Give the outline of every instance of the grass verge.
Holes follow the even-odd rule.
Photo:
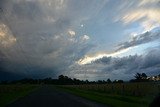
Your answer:
[[[126,96],[118,95],[110,94],[99,92],[92,91],[86,90],[81,90],[76,88],[68,87],[61,86],[57,86],[59,89],[70,93],[76,95],[87,99],[90,100],[97,102],[102,103],[111,107],[148,107],[149,104],[152,100],[152,98],[148,97],[142,97]]]
[[[38,86],[34,85],[0,85],[0,107],[4,107],[9,104],[17,100],[18,99],[27,95],[38,88]]]

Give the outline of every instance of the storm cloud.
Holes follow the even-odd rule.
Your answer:
[[[72,71],[71,75],[75,76],[78,78],[86,78],[86,77],[92,80],[105,79],[111,78],[112,80],[117,79],[122,79],[128,80],[132,78],[134,78],[135,73],[139,72],[140,73],[145,73],[148,75],[155,75],[159,73],[160,71],[160,54],[159,56],[160,51],[159,47],[156,48],[151,50],[145,54],[141,55],[133,55],[122,57],[104,57],[91,62],[91,63],[83,65],[77,65],[77,67],[70,67],[72,68],[71,71]]]
[[[1,67],[5,71],[12,74],[12,73],[27,76],[36,77],[46,77],[50,76],[55,77],[60,74],[65,70],[67,66],[73,63],[86,53],[89,49],[93,47],[93,45],[87,43],[87,40],[81,39],[84,35],[80,35],[70,36],[69,33],[70,29],[74,30],[74,24],[77,19],[79,24],[83,18],[83,15],[77,16],[73,15],[77,12],[79,13],[84,10],[78,11],[80,10],[70,9],[70,6],[67,7],[69,1],[57,0],[52,1],[48,0],[49,1],[39,0],[33,0],[35,1],[25,0],[21,1],[17,0],[10,1],[2,0],[0,4],[0,10],[1,8],[0,15],[0,30],[1,50],[0,48],[1,56]],[[72,7],[74,9],[74,3]],[[76,31],[71,31],[74,32]]]
[[[141,1],[137,0],[133,1],[127,0],[125,2],[121,0],[118,1],[104,0],[99,1],[95,0],[82,0],[78,1],[72,0],[14,0],[10,1],[6,0],[1,0],[0,3],[0,79],[15,79],[27,77],[36,78],[41,78],[50,77],[55,78],[59,75],[62,74],[72,77],[70,78],[88,79],[92,80],[109,78],[116,79],[120,78],[128,79],[132,77],[130,74],[134,74],[136,72],[145,72],[148,74],[158,73],[160,60],[159,57],[159,42],[160,38],[159,23],[159,3],[155,0],[151,2],[144,0]],[[141,53],[141,55],[130,55],[131,51],[126,50],[137,46],[140,50],[134,53]],[[157,48],[151,44],[146,48],[152,48],[151,50],[140,46],[157,41]],[[120,57],[119,54],[128,53],[126,56]],[[130,34],[137,34],[129,38],[128,37]],[[79,64],[80,61],[86,64]],[[147,52],[142,53],[145,49]]]

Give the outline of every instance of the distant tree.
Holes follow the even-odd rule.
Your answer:
[[[73,80],[67,76],[60,75],[58,78],[59,84],[69,85],[70,83],[70,85],[73,84],[74,84],[74,80]]]
[[[148,78],[147,80],[147,75],[144,73],[140,74],[142,73],[136,73],[134,77],[136,78],[129,81],[132,82],[146,82],[150,80]]]
[[[124,81],[122,80],[114,80],[113,83],[124,83]]]
[[[142,75],[140,73],[136,73],[134,77],[137,79],[135,80],[142,80]]]
[[[87,80],[85,80],[85,84],[88,84],[90,82]]]
[[[82,83],[81,82],[79,79],[74,78],[73,81],[73,83],[78,85]]]
[[[98,80],[97,83],[100,84],[105,84],[107,82],[104,80]]]
[[[144,73],[141,74],[142,78],[143,79],[147,79],[147,75]]]
[[[52,78],[50,77],[48,78],[43,79],[45,85],[46,84],[51,84],[52,82]]]
[[[108,77],[107,82],[108,83],[112,83],[112,82]]]
[[[128,82],[136,82],[136,79],[132,79]]]
[[[115,79],[113,82],[113,83],[117,83],[118,80]]]
[[[59,75],[58,79],[61,80],[65,79],[64,78],[64,76],[63,75]]]
[[[124,83],[124,81],[122,80],[118,80],[117,83]]]
[[[104,85],[106,82],[105,80],[102,81]]]

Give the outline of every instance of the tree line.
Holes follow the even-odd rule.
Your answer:
[[[124,81],[122,80],[116,80],[112,81],[109,79],[105,80],[91,81],[85,80],[81,80],[74,78],[73,79],[68,77],[69,76],[60,75],[59,74],[58,79],[47,78],[43,79],[39,79],[25,78],[20,80],[8,81],[1,81],[0,84],[48,84],[63,85],[73,85],[88,84],[103,84],[118,83],[124,83]],[[145,73],[136,73],[134,77],[136,79],[132,79],[128,82],[146,82],[153,81],[149,79]],[[160,75],[156,76],[160,78]]]

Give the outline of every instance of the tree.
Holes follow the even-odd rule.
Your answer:
[[[147,75],[144,73],[141,74],[142,78],[143,79],[147,79]]]
[[[136,73],[134,77],[137,79],[135,80],[142,80],[142,75],[140,73]]]
[[[136,73],[134,77],[137,78],[135,80],[131,80],[131,82],[146,82],[150,80],[147,79],[147,75],[144,73],[140,74],[142,73]]]
[[[62,76],[61,74],[58,78],[59,80],[63,80],[64,78],[63,74]]]
[[[117,83],[124,83],[124,81],[122,80],[118,80]]]
[[[98,80],[97,82],[98,84],[102,84],[104,82],[102,80]]]
[[[107,83],[111,83],[112,82],[108,77],[107,82]]]

